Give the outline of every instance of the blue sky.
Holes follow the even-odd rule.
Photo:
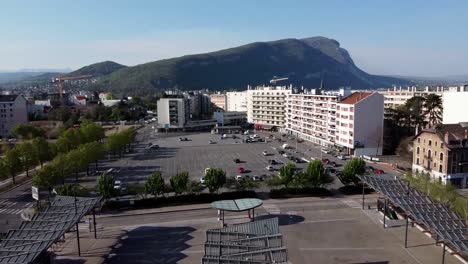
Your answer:
[[[184,0],[153,1],[85,0],[75,1],[63,0],[62,1],[3,1],[0,7],[0,70],[10,70],[26,68],[76,68],[99,61],[112,60],[129,66],[160,59],[188,54],[212,51],[257,41],[265,41],[286,38],[300,38],[320,35],[336,39],[348,50],[357,65],[369,73],[430,76],[439,76],[457,74],[468,74],[468,21],[465,14],[468,9],[468,1],[381,1],[349,0],[305,1],[248,0],[226,1]]]

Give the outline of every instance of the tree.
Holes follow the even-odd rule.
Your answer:
[[[188,172],[181,172],[170,178],[170,184],[172,188],[176,195],[186,192],[188,188],[189,176]]]
[[[239,182],[238,189],[239,190],[243,191],[248,190],[252,190],[258,188],[259,188],[259,184],[251,179],[249,178],[245,178]]]
[[[304,180],[303,185],[314,187],[321,187],[325,185],[329,184],[333,182],[333,178],[331,177],[330,176],[324,167],[322,162],[319,160],[315,160],[308,164],[308,165],[304,173],[303,172]]]
[[[364,160],[360,158],[353,158],[347,162],[341,174],[340,175],[340,180],[341,180],[343,184],[347,185],[351,183],[357,184],[359,180],[356,176],[357,175],[361,175],[365,173],[366,168],[366,164]]]
[[[8,149],[5,153],[3,160],[5,167],[8,172],[8,173],[12,178],[13,184],[15,184],[15,177],[17,173],[21,168],[22,163],[21,165],[20,155],[19,151],[15,148]]]
[[[45,133],[44,130],[41,129],[33,126],[20,124],[15,127],[11,130],[11,134],[16,137],[18,137],[24,139],[30,139],[38,137],[44,137]]]
[[[160,172],[155,172],[147,178],[144,186],[145,192],[145,193],[153,195],[155,198],[160,195],[165,193],[164,192],[165,188],[165,183],[163,178]]]
[[[69,129],[65,131],[64,131],[57,140],[55,144],[58,153],[66,153],[73,149],[77,148],[80,144],[85,143],[84,141],[85,141],[82,133],[81,130],[77,129]]]
[[[295,167],[292,163],[288,163],[287,165],[281,167],[279,171],[279,175],[282,181],[282,184],[286,186],[284,187],[288,187],[292,184],[295,172]]]
[[[19,156],[20,161],[24,171],[26,172],[26,176],[29,177],[29,171],[31,167],[37,164],[38,160],[38,155],[30,142],[22,142],[15,146],[16,150],[17,149]]]
[[[98,191],[104,199],[108,199],[114,196],[115,196],[114,181],[113,177],[112,176],[105,173],[98,177]]]
[[[50,190],[56,183],[57,185],[59,175],[58,175],[55,167],[51,165],[45,165],[40,169],[35,172],[32,178],[32,182],[34,186],[42,187],[47,188]]]
[[[205,179],[205,184],[208,188],[210,193],[217,192],[226,182],[226,173],[221,169],[215,168],[211,168],[206,172]]]
[[[426,123],[423,109],[424,107],[425,102],[425,98],[420,96],[414,96],[406,101],[404,106],[405,111],[409,114],[409,118],[410,126],[412,126],[415,128],[420,129],[424,127]]]
[[[52,151],[47,141],[42,137],[38,137],[33,139],[31,143],[32,147],[37,154],[38,160],[41,166],[42,168],[44,163],[45,162],[51,159],[53,155]]]
[[[188,186],[188,192],[191,193],[198,194],[202,192],[204,188],[200,181],[194,180],[190,180]]]
[[[436,94],[428,94],[425,98],[424,103],[424,107],[425,111],[424,116],[428,119],[429,125],[434,126],[440,124],[442,121],[442,113],[443,109],[441,96]]]
[[[105,137],[104,130],[101,125],[91,122],[87,121],[89,122],[85,122],[82,124],[80,129],[86,142],[88,142],[99,141]]]

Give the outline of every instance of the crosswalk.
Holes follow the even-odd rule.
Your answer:
[[[35,204],[32,202],[25,203],[20,203],[8,200],[0,200],[0,214],[21,214],[21,213],[25,208],[29,208],[33,206]]]

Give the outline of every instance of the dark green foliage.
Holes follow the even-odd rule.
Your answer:
[[[182,172],[175,175],[170,178],[170,184],[172,188],[172,189],[176,195],[181,194],[188,191],[189,176],[188,172]]]
[[[332,196],[332,193],[328,190],[324,188],[318,188],[305,187],[301,188],[290,188],[272,189],[270,192],[270,198],[275,199],[285,198],[300,197],[306,197],[310,196],[317,197]]]
[[[205,184],[208,188],[211,193],[216,192],[226,183],[226,174],[222,169],[214,168],[210,168],[207,172],[205,176]]]
[[[295,174],[295,168],[294,164],[290,163],[289,163],[286,165],[281,167],[279,171],[279,175],[281,179],[282,184],[287,187],[289,187],[293,182],[293,178]]]
[[[70,76],[87,75],[92,75],[93,77],[97,77],[109,74],[126,67],[126,66],[117,63],[112,61],[105,61],[93,64],[81,68],[66,75]]]
[[[31,143],[34,150],[37,154],[38,160],[41,166],[43,166],[43,163],[49,160],[53,157],[53,153],[51,148],[50,147],[48,142],[42,137],[37,137],[39,138],[34,138]]]
[[[359,179],[355,176],[364,174],[366,169],[366,164],[364,160],[360,158],[352,158],[352,159],[348,161],[345,165],[343,170],[339,177],[342,183],[346,185],[352,183],[356,185],[358,184],[359,180]]]
[[[163,178],[160,172],[155,172],[147,178],[145,183],[144,188],[145,193],[153,195],[155,197],[160,196],[158,195],[164,194],[165,188],[165,183]]]
[[[315,188],[324,186],[332,183],[333,179],[329,174],[324,167],[322,162],[319,160],[315,160],[308,164],[308,165],[304,173],[300,174],[305,178],[301,181],[303,185],[304,186],[313,187]]]
[[[46,134],[45,133],[42,129],[32,126],[28,125],[18,125],[11,130],[11,134],[16,137],[24,139],[32,139],[38,137],[42,137]]]
[[[108,199],[112,197],[117,193],[115,193],[114,184],[114,180],[112,176],[106,174],[102,174],[104,175],[99,176],[98,181],[98,190],[99,194],[105,199]]]
[[[4,156],[2,160],[5,169],[10,176],[11,176],[13,184],[15,184],[16,183],[15,178],[16,174],[22,169],[22,166],[20,156],[21,155],[18,149],[14,148],[10,149],[8,149],[4,154]]]

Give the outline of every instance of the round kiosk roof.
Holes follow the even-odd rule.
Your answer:
[[[212,208],[220,210],[238,212],[249,210],[260,206],[264,203],[259,199],[255,198],[242,198],[244,199],[228,200],[224,200],[216,201],[211,203]]]

